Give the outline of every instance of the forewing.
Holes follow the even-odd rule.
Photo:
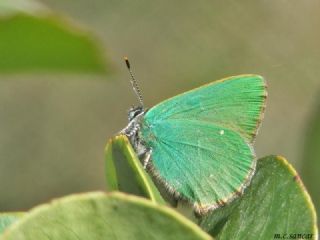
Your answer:
[[[251,146],[237,133],[228,129],[204,122],[191,120],[169,119],[171,120],[164,120],[159,124],[152,126],[143,125],[142,130],[142,135],[146,145],[152,148],[152,162],[153,168],[152,173],[162,181],[171,192],[178,193],[182,197],[190,202],[194,203],[196,207],[200,211],[216,207],[220,204],[229,200],[237,193],[241,192],[251,176],[254,170],[255,162]]]
[[[228,78],[218,81],[212,83],[179,95],[162,102],[149,110],[145,116],[145,121],[153,125],[160,124],[164,120],[184,119],[201,121],[235,131],[244,137],[248,142],[252,142],[261,119],[265,104],[266,92],[266,86],[263,78],[257,75],[241,75]]]

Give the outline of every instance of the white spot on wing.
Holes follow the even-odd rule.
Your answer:
[[[220,132],[220,135],[222,135],[224,134],[224,130],[220,130],[219,134]]]

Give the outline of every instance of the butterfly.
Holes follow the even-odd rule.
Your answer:
[[[216,81],[168,99],[149,109],[145,109],[140,92],[131,70],[129,61],[125,59],[132,78],[131,82],[140,102],[139,106],[130,108],[128,115],[129,123],[120,133],[126,135],[148,173],[176,199],[182,199],[193,205],[194,211],[201,215],[226,204],[242,194],[244,190],[249,184],[255,170],[256,160],[253,143],[263,116],[267,94],[265,80],[259,75],[242,75],[230,77]]]

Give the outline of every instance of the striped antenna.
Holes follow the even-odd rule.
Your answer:
[[[125,62],[131,77],[131,80],[130,81],[132,85],[134,91],[137,96],[139,101],[142,108],[144,108],[143,98],[142,97],[141,91],[139,87],[135,78],[131,69],[130,63],[128,59],[128,57],[124,57]]]

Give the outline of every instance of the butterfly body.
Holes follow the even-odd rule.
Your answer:
[[[132,108],[129,113],[129,125],[121,132],[128,136],[131,143],[150,174],[176,198],[183,199],[193,204],[195,211],[201,214],[218,207],[230,201],[242,193],[254,173],[256,161],[252,144],[265,107],[266,87],[264,80],[258,75],[240,75],[211,83],[201,87],[168,99],[148,110],[141,108]]]

